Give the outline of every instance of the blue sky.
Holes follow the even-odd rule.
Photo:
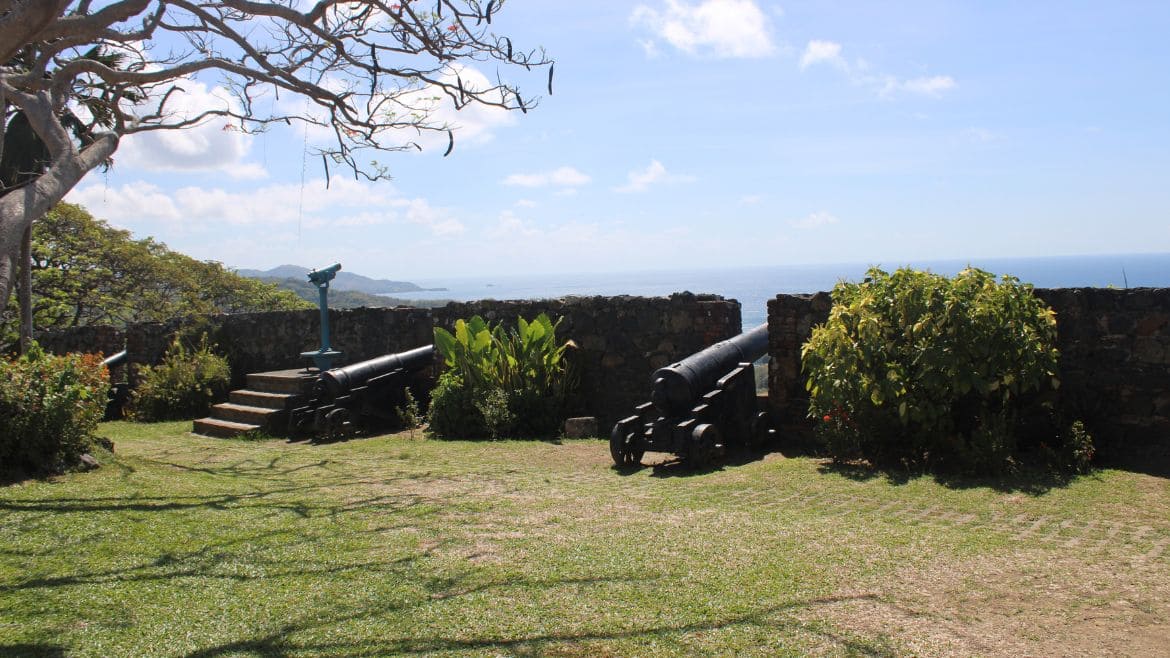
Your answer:
[[[249,137],[213,125],[181,133],[158,133],[126,139],[109,173],[93,173],[68,198],[118,226],[158,238],[179,251],[236,267],[265,268],[288,262],[314,266],[340,260],[348,271],[396,279],[850,262],[908,263],[922,260],[1170,251],[1170,2],[769,2],[762,0],[643,0],[639,2],[509,0],[492,25],[521,45],[543,46],[557,62],[553,96],[544,91],[544,76],[508,73],[527,95],[541,94],[540,107],[526,115],[480,110],[457,113],[456,151],[444,159],[445,139],[420,154],[388,154],[393,182],[362,185],[335,175],[326,191],[319,159],[303,156],[313,137],[298,128]],[[186,85],[192,103],[218,95],[215,78]]]

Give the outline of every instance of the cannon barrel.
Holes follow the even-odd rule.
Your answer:
[[[433,363],[434,349],[432,344],[403,352],[385,355],[339,368],[330,369],[320,375],[320,382],[329,398],[335,398],[365,384],[372,379],[396,370],[415,371],[425,368]]]
[[[103,364],[108,368],[112,368],[116,366],[121,365],[127,360],[128,354],[128,350],[123,350],[104,359]]]
[[[686,414],[698,401],[702,395],[713,388],[718,380],[743,362],[753,362],[767,353],[768,341],[767,325],[763,324],[733,338],[717,343],[674,364],[656,370],[651,377],[652,387],[651,400],[655,408],[668,416]]]

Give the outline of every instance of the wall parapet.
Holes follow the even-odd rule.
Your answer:
[[[741,332],[740,303],[717,296],[677,293],[668,297],[571,297],[543,300],[454,302],[439,308],[364,308],[329,311],[333,347],[345,353],[340,364],[351,363],[432,343],[434,326],[452,329],[456,320],[476,315],[514,327],[517,317],[531,318],[542,312],[563,319],[558,335],[571,339],[577,346],[570,357],[580,381],[574,414],[598,416],[603,429],[631,413],[635,405],[649,398],[649,375],[658,368]],[[39,341],[53,352],[80,351],[111,353],[127,348],[133,384],[136,368],[158,363],[179,330],[196,334],[205,331],[231,362],[234,386],[242,386],[246,373],[306,366],[298,354],[318,348],[319,311],[313,310],[206,316],[132,325],[123,330],[106,327],[84,327],[37,336]]]
[[[1085,419],[1103,459],[1125,460],[1137,454],[1170,455],[1170,288],[1105,289],[1101,288],[1035,289],[1034,293],[1056,312],[1060,355],[1061,403],[1074,415]],[[778,295],[768,302],[770,356],[769,377],[769,406],[775,420],[791,432],[805,433],[812,428],[807,418],[808,397],[801,368],[801,347],[809,339],[813,327],[827,320],[832,295],[823,292],[812,295]]]

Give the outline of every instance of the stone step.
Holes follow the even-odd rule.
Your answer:
[[[297,395],[286,393],[271,393],[245,389],[230,391],[229,402],[239,405],[281,410],[286,410],[296,405],[294,399]]]
[[[273,423],[273,416],[281,414],[281,410],[259,407],[236,404],[230,402],[213,405],[210,411],[211,418],[221,419],[239,423],[253,424],[270,430]]]
[[[288,370],[247,374],[247,386],[249,390],[266,393],[295,394],[306,394],[311,392],[312,385],[318,376],[316,370],[307,372],[303,369],[292,369]]]
[[[235,422],[213,418],[205,418],[194,421],[193,433],[214,438],[232,438],[248,432],[260,430],[260,426],[252,424]]]

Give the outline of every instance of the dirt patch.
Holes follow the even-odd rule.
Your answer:
[[[1053,656],[1163,656],[1170,645],[1170,576],[1162,564],[1146,565],[1127,558],[1113,561],[1083,560],[1038,549],[1026,549],[992,559],[987,557],[961,562],[943,562],[901,570],[896,576],[862,589],[840,592],[842,596],[872,595],[872,598],[850,599],[820,611],[819,615],[837,625],[870,636],[888,636],[918,655]]]

